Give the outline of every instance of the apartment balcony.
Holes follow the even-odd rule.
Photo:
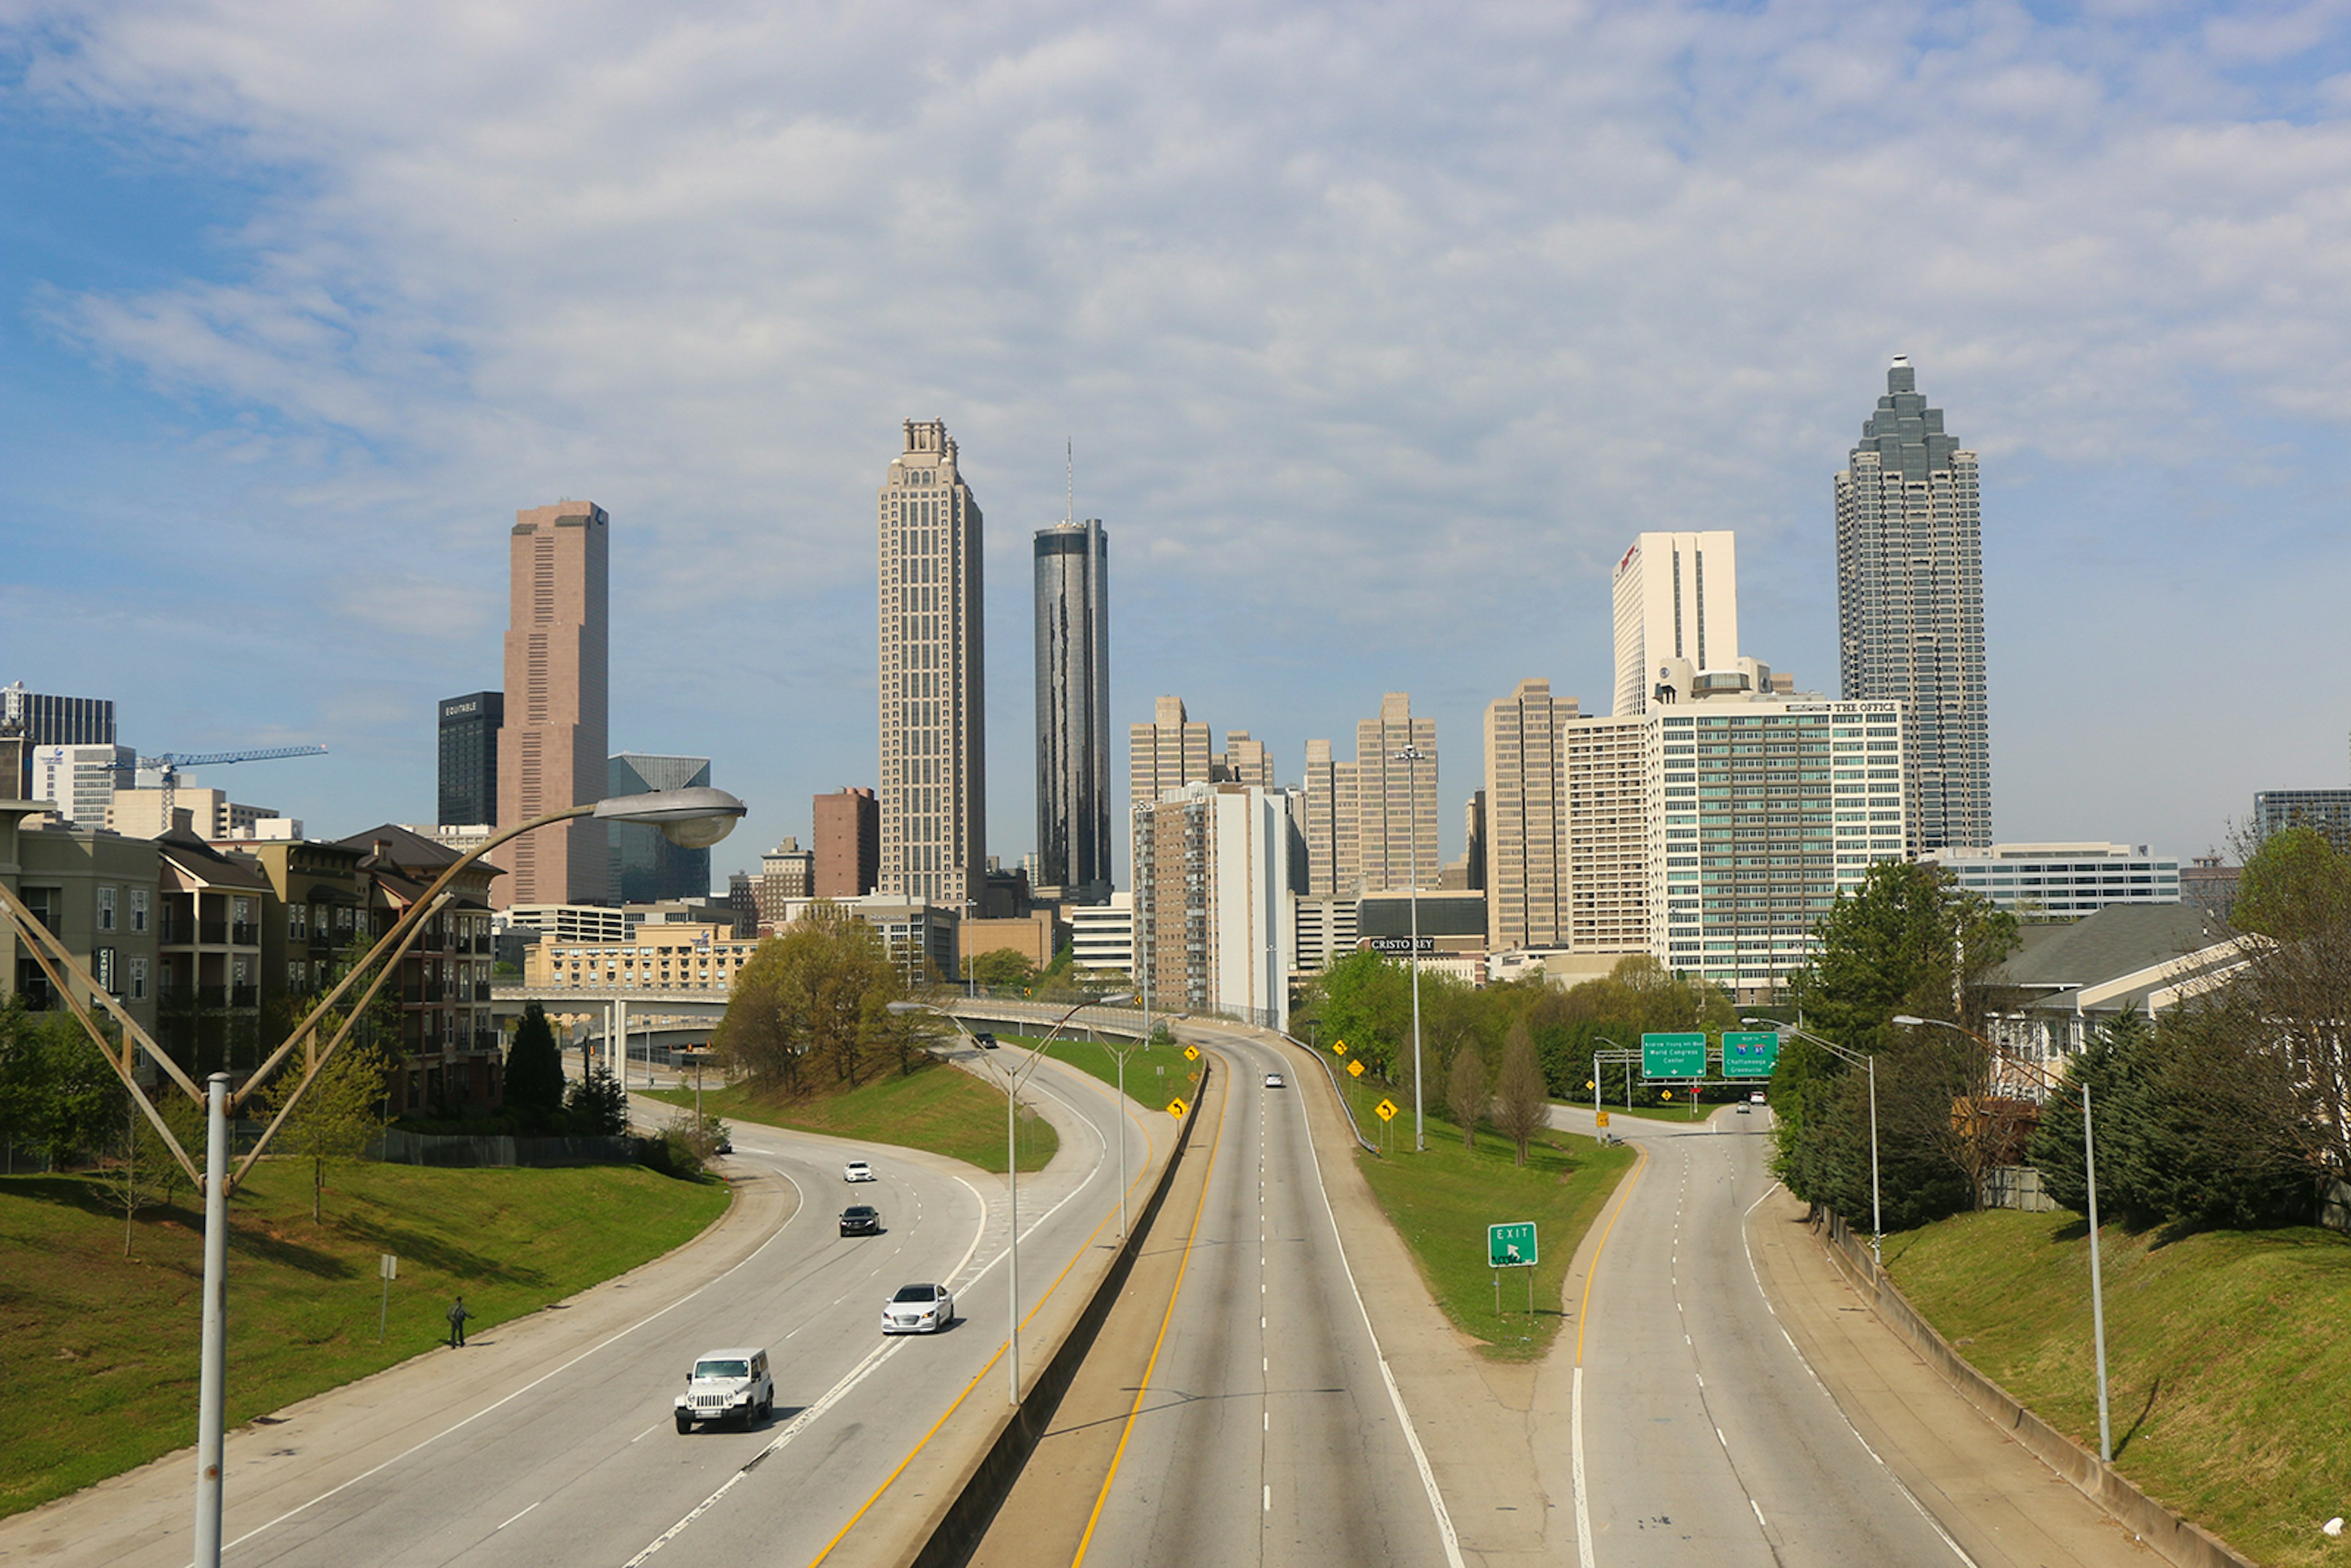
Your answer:
[[[225,946],[228,942],[229,924],[223,920],[204,920],[198,922],[196,941],[199,946]]]
[[[231,945],[242,946],[256,946],[261,944],[258,925],[250,921],[232,925],[229,939]]]
[[[227,987],[227,1006],[235,1009],[252,1009],[258,1007],[258,988],[252,985]]]

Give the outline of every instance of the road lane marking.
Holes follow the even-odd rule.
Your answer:
[[[1230,1102],[1229,1088],[1220,1096],[1217,1129],[1210,1141],[1207,1165],[1204,1171],[1200,1192],[1162,1322],[1107,1471],[1071,1562],[1071,1568],[1081,1565],[1105,1506],[1165,1340],[1197,1239],[1201,1218],[1212,1184],[1213,1172]]]
[[[1609,1216],[1597,1240],[1579,1306],[1572,1398],[1572,1475],[1580,1568],[1594,1568],[1595,1562],[1585,1468],[1583,1410],[1583,1343],[1592,1291],[1607,1241],[1615,1223],[1628,1206],[1632,1190],[1650,1160],[1646,1143],[1635,1143],[1636,1164],[1617,1190],[1614,1212]],[[1682,1309],[1677,1297],[1677,1312]]]
[[[540,1505],[538,1501],[534,1501],[498,1525],[496,1530],[501,1531],[508,1525],[517,1521]]]

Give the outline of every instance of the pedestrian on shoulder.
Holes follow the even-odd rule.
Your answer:
[[[463,1348],[465,1343],[465,1322],[473,1315],[465,1307],[461,1294],[455,1300],[446,1314],[450,1332],[448,1343],[451,1348]]]

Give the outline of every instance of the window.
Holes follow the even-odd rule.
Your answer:
[[[129,998],[134,1002],[146,999],[148,988],[148,958],[142,955],[133,955],[129,961]]]
[[[131,931],[142,934],[150,928],[151,910],[151,891],[145,888],[133,887],[130,893]]]
[[[97,889],[97,929],[103,931],[117,930],[117,911],[118,889],[113,886],[101,886]]]
[[[308,927],[308,905],[300,903],[287,904],[287,934],[290,940],[307,940]]]

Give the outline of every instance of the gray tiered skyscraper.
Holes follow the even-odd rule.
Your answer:
[[[1106,902],[1113,881],[1111,859],[1108,694],[1109,657],[1106,533],[1098,518],[1040,528],[1034,538],[1038,841],[1040,883],[1064,889],[1081,904]]]
[[[945,904],[977,903],[984,885],[985,770],[982,514],[959,470],[957,448],[941,421],[904,421],[903,451],[890,465],[879,497],[881,852],[878,892]]]
[[[1914,725],[1917,848],[1986,847],[1992,841],[1988,710],[1977,456],[1944,432],[1943,415],[1916,391],[1916,371],[1906,357],[1894,359],[1886,387],[1835,486],[1843,695],[1850,699],[1903,701]]]

